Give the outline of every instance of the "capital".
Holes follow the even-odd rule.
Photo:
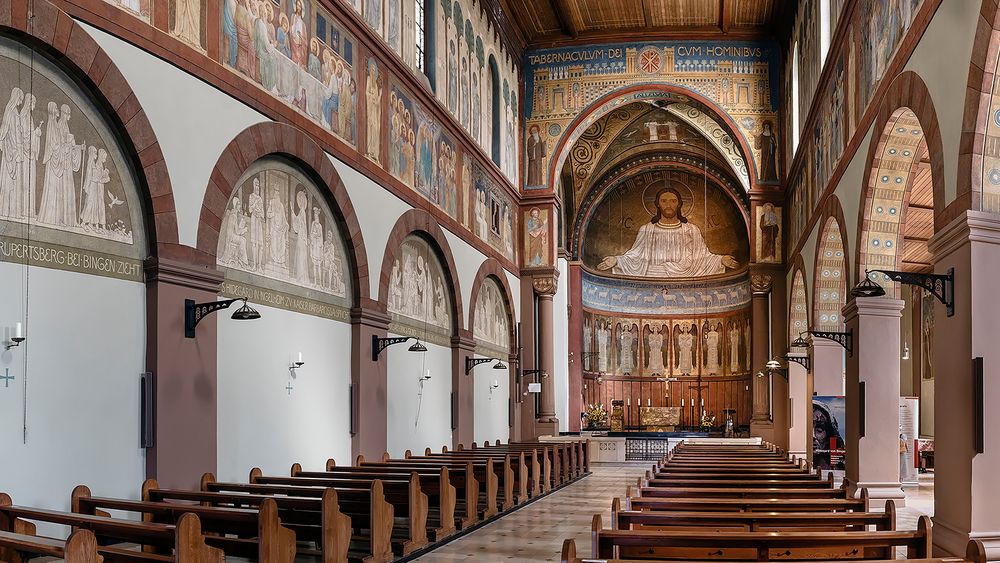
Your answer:
[[[541,295],[555,295],[557,288],[557,279],[553,277],[535,277],[532,281],[532,286],[536,294]]]
[[[760,295],[765,295],[771,292],[772,284],[772,276],[768,274],[753,274],[751,277],[751,289],[753,294]]]

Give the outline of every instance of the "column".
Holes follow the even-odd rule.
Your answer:
[[[848,355],[846,387],[846,476],[850,481],[850,492],[856,497],[860,496],[860,489],[867,487],[874,506],[879,506],[881,499],[894,498],[898,507],[905,505],[905,495],[901,488],[899,470],[899,422],[898,407],[900,384],[899,354],[900,344],[899,329],[903,300],[877,297],[853,298],[845,307],[843,313],[848,330],[853,332],[854,352]],[[860,397],[862,384],[864,384],[864,398]]]
[[[353,308],[351,312],[352,334],[352,361],[351,380],[354,396],[352,400],[354,407],[350,415],[353,419],[355,430],[352,436],[352,461],[362,454],[368,459],[379,459],[387,449],[387,368],[386,351],[382,352],[377,362],[372,361],[372,336],[386,338],[390,317],[378,301],[365,300],[361,307]]]
[[[583,323],[582,300],[582,273],[581,262],[569,262],[568,267],[568,291],[570,307],[568,323],[568,340],[570,357],[568,379],[568,431],[577,433],[581,428],[580,414],[585,408],[583,397]]]
[[[558,435],[558,420],[555,415],[554,380],[552,376],[554,372],[553,341],[553,299],[556,289],[556,279],[552,277],[543,277],[533,279],[533,288],[538,300],[537,306],[538,314],[538,347],[539,367],[547,377],[540,376],[541,390],[537,420],[540,432],[554,435]]]
[[[788,450],[790,454],[811,459],[812,425],[812,398],[811,385],[812,376],[805,366],[789,359],[787,367],[789,398],[789,417]],[[788,358],[796,358],[808,362],[808,355],[805,349],[799,348],[791,348],[788,354]]]
[[[198,487],[202,473],[217,471],[217,320],[224,311],[209,315],[197,325],[195,338],[185,338],[185,300],[190,299],[198,303],[216,301],[224,275],[214,268],[162,257],[148,260],[145,267],[147,290],[147,367],[155,375],[155,446],[146,451],[146,477],[157,479],[163,487],[184,488]]]
[[[772,276],[765,274],[754,274],[751,278],[752,301],[751,372],[753,399],[751,425],[751,435],[761,436],[768,440],[774,437],[770,435],[773,427],[770,406],[770,379],[764,367],[769,359],[769,313],[768,296],[771,290]]]
[[[839,344],[829,339],[813,337],[811,349],[811,366],[813,374],[816,394],[822,396],[844,396],[844,363],[845,349]]]
[[[475,356],[475,342],[470,331],[460,329],[460,335],[452,338],[452,376],[453,408],[452,449],[457,450],[459,444],[468,448],[474,440],[474,408],[475,370],[466,375],[466,360]],[[484,365],[482,369],[486,369],[493,364]]]
[[[933,359],[937,381],[935,385],[935,509],[933,539],[936,553],[963,554],[969,538],[982,540],[987,549],[987,560],[1000,560],[1000,509],[997,474],[1000,470],[1000,364],[1000,347],[996,336],[1000,333],[1000,302],[996,294],[996,280],[1000,278],[1000,217],[982,212],[968,211],[937,232],[928,245],[934,256],[935,273],[944,274],[954,267],[954,315],[949,317],[943,304],[935,301],[933,339]],[[983,420],[978,425],[974,413],[973,358],[983,357]],[[980,429],[983,433],[983,453],[977,453],[974,437]]]

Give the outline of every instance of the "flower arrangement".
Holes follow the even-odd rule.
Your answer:
[[[605,424],[607,420],[607,412],[603,404],[592,404],[587,406],[584,415],[589,427],[601,426]]]
[[[704,411],[699,425],[703,428],[709,428],[714,427],[716,417]]]

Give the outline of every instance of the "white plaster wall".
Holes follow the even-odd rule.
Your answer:
[[[20,347],[0,351],[0,374],[8,372],[15,377],[8,387],[0,382],[0,459],[4,460],[0,476],[0,490],[11,495],[15,503],[68,511],[71,491],[77,484],[87,484],[96,495],[137,499],[145,468],[145,453],[139,446],[139,377],[145,368],[145,284],[36,267],[31,267],[25,284],[25,266],[0,262],[0,286],[7,289],[0,297],[0,333],[6,342],[18,320],[24,323],[27,339]],[[23,441],[22,426],[25,374],[27,378],[27,435]],[[39,526],[40,534],[65,534],[61,527]]]
[[[474,377],[474,425],[473,440],[481,445],[485,440],[494,443],[497,439],[507,443],[509,436],[509,370],[497,370],[492,368],[492,364],[483,364],[475,369],[470,377]],[[495,383],[500,386],[495,389],[489,389]],[[507,364],[506,357],[503,364]]]
[[[196,247],[200,211],[211,172],[223,150],[236,135],[251,125],[265,121],[266,117],[235,99],[171,65],[126,42],[79,21],[117,66],[133,90],[156,135],[170,175],[176,209],[180,244]]]
[[[981,3],[972,1],[941,2],[928,28],[904,68],[919,74],[926,85],[933,101],[941,134],[944,153],[945,205],[955,200],[957,188],[957,167],[958,153],[969,73],[969,65],[980,12]]]
[[[451,448],[452,433],[451,429],[452,349],[425,342],[428,351],[423,353],[408,352],[408,344],[400,344],[386,348],[387,360],[387,447],[393,458],[402,457],[406,449],[410,449],[415,455],[421,455],[427,446],[439,453],[443,445]],[[419,378],[429,370],[431,378],[420,385]],[[389,333],[390,337],[399,335]]]
[[[351,333],[349,324],[255,304],[262,318],[254,321],[233,321],[226,312],[219,313],[218,333],[218,477],[223,480],[245,480],[251,467],[259,467],[267,474],[286,475],[292,463],[299,462],[307,469],[321,470],[329,457],[346,462],[350,457],[349,413],[350,355]],[[304,365],[296,371],[290,394],[285,388],[289,381],[289,365],[300,351],[303,355]]]
[[[569,294],[569,279],[567,263],[565,259],[560,258],[556,261],[559,272],[559,281],[556,293],[553,300],[553,337],[554,371],[552,375],[554,388],[555,408],[556,415],[559,421],[559,431],[569,431],[569,416],[579,416],[579,413],[569,413],[569,348],[568,344],[569,324],[568,314]]]

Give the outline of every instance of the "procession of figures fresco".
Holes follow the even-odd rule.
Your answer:
[[[349,144],[354,145],[357,139],[357,76],[355,70],[356,40],[342,28],[329,13],[313,0],[223,0],[221,62],[253,81],[270,94],[303,113]]]
[[[475,313],[473,329],[473,335],[477,343],[477,347],[481,345],[490,351],[505,355],[510,353],[511,338],[510,311],[504,293],[495,278],[489,276],[482,282],[475,304]]]
[[[747,374],[750,370],[750,327],[749,309],[723,316],[707,318],[675,317],[623,316],[619,314],[585,309],[583,325],[583,369],[585,373],[619,376],[647,377],[664,376],[730,376]]]
[[[623,314],[636,315],[677,316],[695,311],[705,315],[726,315],[749,306],[751,298],[750,284],[746,276],[740,276],[733,280],[677,281],[665,280],[650,284],[647,280],[633,280],[607,277],[584,271],[582,275],[582,306],[595,310],[612,311]]]
[[[0,37],[0,91],[6,96],[0,123],[0,240],[30,239],[32,251],[20,243],[0,244],[0,260],[25,261],[42,266],[141,280],[141,265],[133,261],[127,261],[107,272],[93,263],[114,257],[141,259],[146,257],[147,251],[142,225],[142,211],[124,155],[100,112],[67,76],[47,59],[8,39]],[[66,249],[78,249],[67,255]]]
[[[655,279],[694,278],[743,271],[749,262],[749,246],[745,219],[738,206],[726,192],[712,184],[706,184],[702,176],[678,170],[653,170],[628,177],[615,190],[610,190],[594,208],[586,225],[581,259],[589,269],[611,275]]]
[[[168,6],[169,12],[169,30],[172,35],[196,49],[201,51],[205,51],[204,29],[202,23],[207,19],[206,15],[207,7],[203,0],[169,0]]]
[[[770,43],[672,41],[571,48],[544,49],[527,54],[525,61],[525,128],[530,141],[525,144],[526,188],[550,185],[549,166],[554,157],[560,167],[563,155],[553,154],[553,150],[563,137],[572,133],[565,129],[578,115],[604,96],[622,88],[651,82],[664,83],[686,88],[705,97],[726,112],[749,142],[769,130],[768,135],[776,135],[778,100],[778,53],[776,47]],[[768,170],[763,161],[769,157],[775,160],[774,169],[781,170],[776,158],[779,151],[769,152],[766,144],[751,147],[757,170]],[[600,109],[588,117],[587,124],[598,118],[612,108]],[[759,174],[759,180],[772,181],[770,175]],[[565,146],[572,146],[574,139],[570,138]]]
[[[463,186],[466,203],[470,208],[467,217],[463,209],[463,216],[468,218],[467,222],[463,221],[476,237],[485,242],[516,264],[517,258],[514,236],[518,231],[518,209],[509,195],[501,189],[487,172],[480,167],[478,163],[469,159],[463,168]]]
[[[350,305],[350,270],[343,237],[329,207],[314,184],[291,166],[277,159],[266,159],[254,163],[243,175],[227,204],[218,241],[217,262],[232,283],[252,286],[264,292],[271,291],[346,307]],[[273,304],[273,300],[259,299],[266,304]]]
[[[436,254],[425,240],[415,235],[409,235],[396,252],[396,257],[392,265],[388,288],[388,309],[392,318],[391,332],[419,337],[432,342],[439,342],[450,335],[452,327],[452,306],[450,300],[452,293],[445,278],[444,271]]]
[[[867,106],[880,82],[894,54],[908,31],[923,0],[865,0],[859,3],[859,21],[863,27],[859,34],[861,44],[858,87],[862,107]]]

